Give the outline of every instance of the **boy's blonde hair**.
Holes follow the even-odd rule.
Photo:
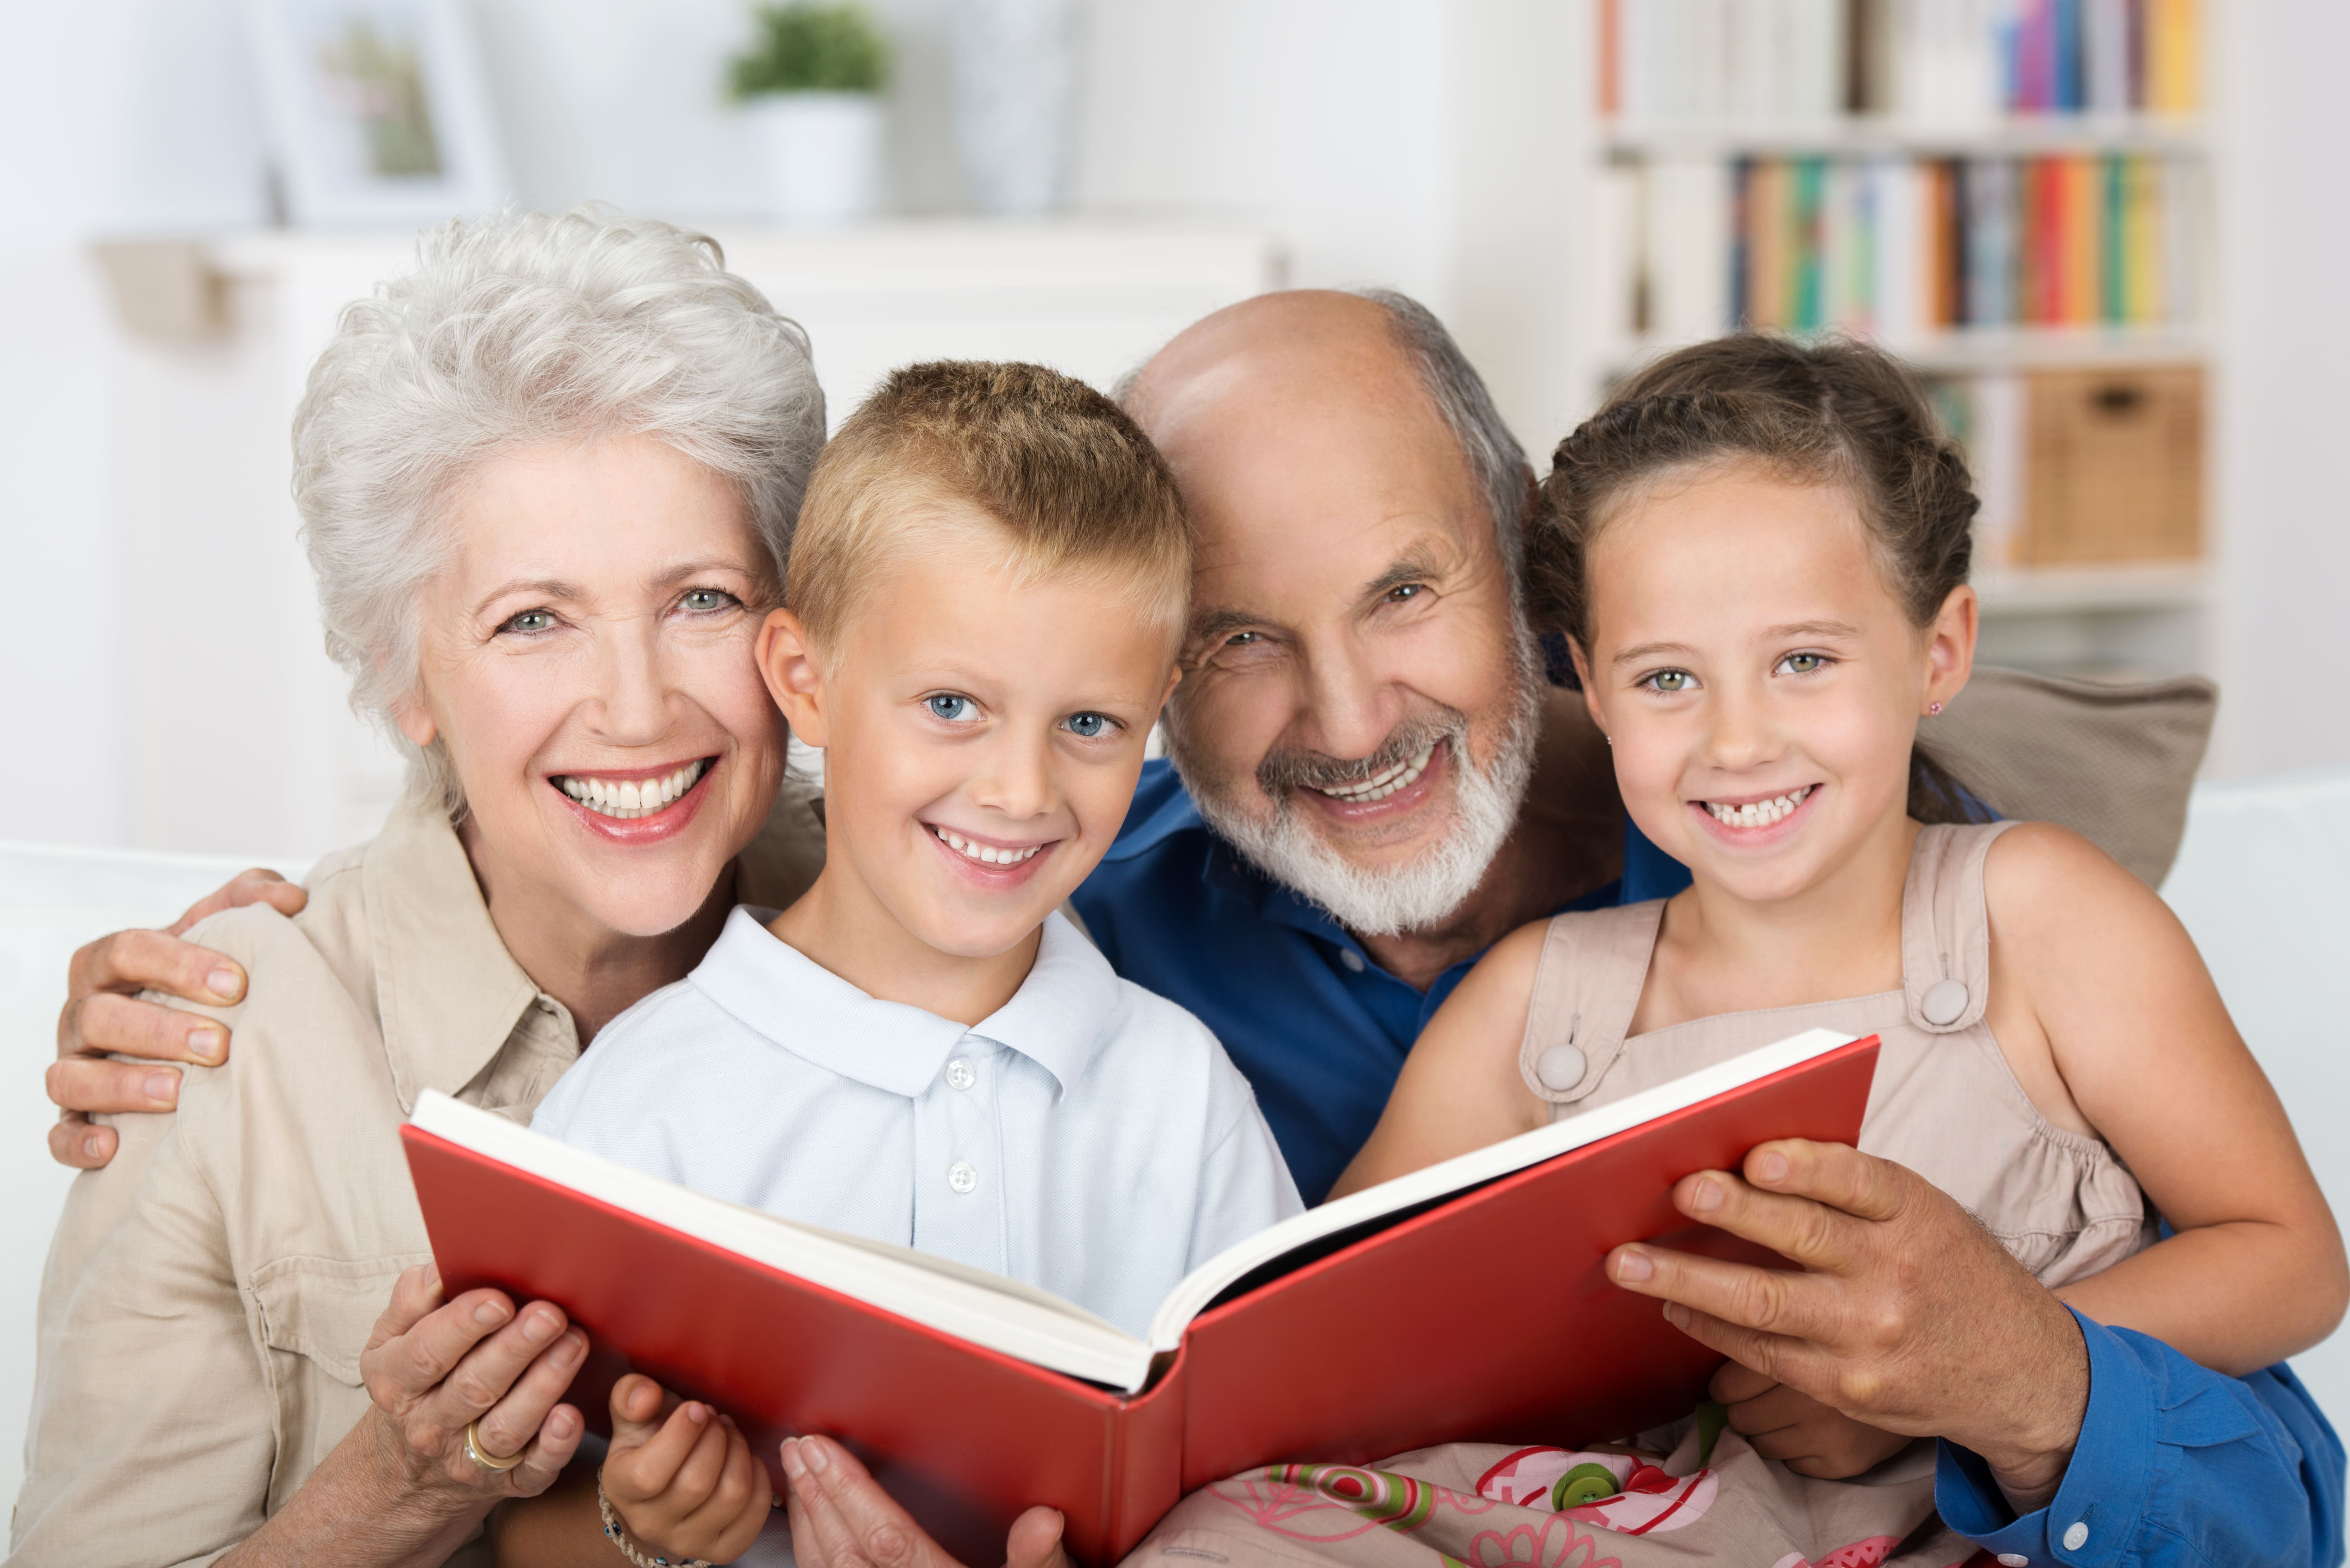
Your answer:
[[[785,600],[819,647],[831,646],[862,595],[873,590],[881,566],[906,549],[965,524],[951,514],[960,508],[977,510],[993,522],[1007,549],[1009,570],[1022,581],[1078,573],[1133,598],[1139,614],[1180,630],[1188,603],[1191,547],[1189,522],[1170,468],[1135,422],[1108,398],[1073,378],[1034,364],[940,360],[899,369],[855,411],[822,452],[809,481],[789,559]]]

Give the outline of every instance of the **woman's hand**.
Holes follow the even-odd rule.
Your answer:
[[[1728,1407],[1728,1426],[1749,1438],[1752,1447],[1763,1458],[1783,1461],[1797,1475],[1843,1480],[1865,1473],[1909,1445],[1915,1439],[1867,1425],[1733,1361],[1725,1363],[1716,1373],[1709,1388],[1711,1398]]]
[[[518,1314],[503,1293],[477,1289],[443,1304],[440,1279],[428,1264],[403,1272],[360,1359],[361,1374],[374,1406],[370,1417],[388,1470],[403,1490],[462,1511],[536,1493],[550,1484],[574,1453],[586,1428],[578,1410],[557,1402],[585,1358],[587,1340],[551,1303],[532,1303]],[[494,1459],[522,1455],[520,1465],[495,1471],[477,1463],[466,1451],[466,1428],[477,1420],[476,1445]]]
[[[774,1501],[766,1473],[733,1422],[698,1401],[681,1404],[650,1378],[629,1374],[612,1391],[613,1438],[601,1473],[604,1494],[641,1551],[671,1561],[700,1559],[730,1563],[748,1550],[764,1526]]]
[[[785,1441],[780,1456],[790,1487],[789,1511],[795,1557],[800,1568],[962,1568],[884,1492],[861,1464],[841,1446],[820,1437]],[[1062,1546],[1063,1518],[1055,1510],[1035,1506],[1014,1522],[1005,1543],[1005,1568],[1075,1568]]]

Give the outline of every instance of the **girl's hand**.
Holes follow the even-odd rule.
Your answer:
[[[604,1494],[641,1551],[673,1561],[697,1559],[729,1563],[748,1550],[764,1526],[774,1502],[766,1473],[731,1419],[701,1402],[679,1402],[650,1379],[632,1374],[615,1385],[610,1404],[615,1432],[601,1474]]]
[[[780,1454],[790,1489],[789,1511],[795,1559],[800,1568],[962,1568],[886,1493],[847,1449],[821,1437],[785,1441]],[[1005,1546],[1005,1568],[1075,1568],[1062,1545],[1063,1516],[1055,1510],[1039,1506],[1025,1511],[1012,1525]]]
[[[532,1496],[548,1487],[571,1458],[586,1430],[578,1410],[557,1402],[585,1358],[587,1340],[551,1303],[533,1302],[518,1314],[504,1293],[478,1289],[443,1304],[440,1279],[428,1264],[403,1272],[359,1361],[374,1408],[370,1417],[380,1469],[389,1469],[397,1488],[451,1514],[479,1513],[504,1498]],[[493,1459],[521,1455],[523,1462],[503,1472],[479,1465],[466,1451],[466,1429],[477,1421],[476,1442]]]
[[[1915,1439],[1869,1426],[1733,1361],[1725,1363],[1716,1373],[1708,1390],[1711,1397],[1728,1407],[1728,1426],[1748,1438],[1752,1449],[1765,1459],[1782,1460],[1797,1475],[1841,1480],[1865,1473],[1910,1444]]]

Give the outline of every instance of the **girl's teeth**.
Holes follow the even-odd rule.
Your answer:
[[[1734,806],[1706,801],[1705,807],[1717,820],[1732,828],[1752,829],[1773,825],[1792,813],[1808,795],[1815,785],[1804,787],[1768,800]]]
[[[1433,753],[1435,742],[1431,742],[1413,756],[1357,784],[1323,786],[1322,793],[1352,803],[1367,803],[1382,799],[1409,786],[1424,771]]]
[[[652,815],[671,805],[691,789],[707,769],[707,761],[699,759],[663,777],[640,781],[609,781],[585,775],[560,776],[558,784],[569,797],[599,815],[624,820]]]
[[[1024,862],[1040,853],[1043,845],[1015,848],[1003,848],[976,844],[950,830],[933,826],[932,831],[941,840],[967,858],[991,865],[1013,865]]]

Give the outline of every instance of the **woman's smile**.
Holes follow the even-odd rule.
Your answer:
[[[564,807],[588,831],[607,842],[632,846],[665,841],[687,830],[715,787],[709,782],[721,767],[723,756],[713,755],[652,768],[548,774],[548,782],[561,795]]]

